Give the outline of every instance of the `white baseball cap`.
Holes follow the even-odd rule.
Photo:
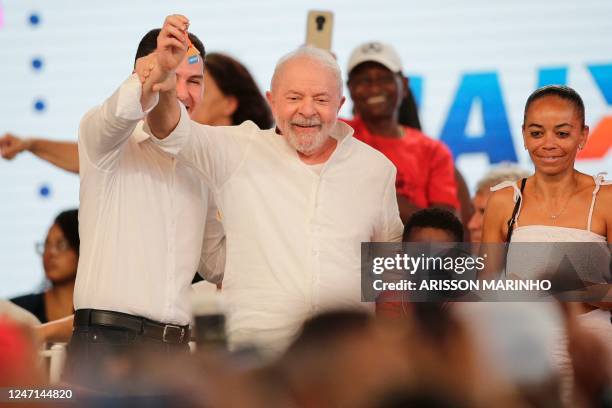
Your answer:
[[[388,44],[380,42],[367,42],[354,49],[350,56],[347,68],[347,72],[349,73],[359,64],[370,61],[379,63],[395,73],[402,71],[402,65],[399,56],[392,46]]]

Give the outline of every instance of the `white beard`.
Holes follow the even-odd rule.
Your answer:
[[[290,145],[297,151],[307,156],[311,155],[319,149],[325,144],[334,125],[327,125],[322,123],[318,117],[310,119],[306,119],[296,115],[291,121],[285,122],[283,127],[286,129],[286,138]],[[299,124],[307,126],[312,125],[317,125],[321,127],[318,132],[310,133],[298,133],[294,131],[292,124],[296,125]]]
[[[305,155],[310,155],[324,145],[324,144],[329,136],[327,134],[327,129],[323,128],[320,131],[310,135],[299,135],[292,131],[292,129],[290,128],[287,135],[287,139],[290,144],[299,152]]]

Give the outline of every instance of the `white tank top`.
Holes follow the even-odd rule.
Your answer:
[[[601,185],[605,185],[612,184],[612,181],[605,180],[604,177],[608,173],[602,172],[593,177],[595,185],[592,195],[592,199],[587,221],[587,230],[583,229],[542,225],[535,225],[519,226],[519,218],[523,200],[519,203],[519,207],[516,216],[515,227],[511,238],[511,242],[607,242],[607,238],[591,231],[592,218],[596,197]],[[505,181],[491,188],[491,191],[496,191],[508,187],[514,187],[514,203],[521,197],[521,192],[516,182],[510,181]]]
[[[600,243],[601,245],[578,246],[532,245],[519,244],[509,246],[507,260],[507,273],[523,279],[538,279],[547,278],[552,273],[562,267],[561,262],[570,261],[580,275],[581,280],[596,283],[606,283],[611,281],[609,266],[610,258],[606,237],[595,233],[591,231],[592,218],[596,197],[601,185],[612,184],[612,182],[604,180],[605,173],[599,173],[594,179],[595,185],[592,195],[592,199],[585,229],[542,225],[533,225],[519,226],[518,221],[521,209],[522,198],[516,216],[515,228],[511,237],[511,243],[556,243],[587,242]],[[514,199],[515,203],[522,195],[516,182],[506,181],[491,188],[492,192],[508,187],[514,187]]]

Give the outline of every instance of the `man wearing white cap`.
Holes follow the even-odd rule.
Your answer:
[[[407,79],[401,74],[402,68],[400,58],[390,45],[379,42],[370,42],[361,45],[352,52],[348,65],[348,86],[354,105],[354,119],[345,121],[355,130],[354,136],[385,154],[397,166],[396,190],[401,217],[405,221],[415,210],[434,206],[454,210],[459,207],[452,155],[447,146],[441,142],[430,138],[416,129],[401,126],[398,119],[400,103],[408,91]]]

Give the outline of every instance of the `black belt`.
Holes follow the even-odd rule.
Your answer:
[[[74,326],[87,326],[94,325],[126,329],[135,332],[144,336],[156,339],[166,343],[173,343],[177,344],[190,342],[190,333],[189,326],[183,326],[159,323],[148,319],[119,312],[91,309],[80,309],[75,312],[74,319]]]

